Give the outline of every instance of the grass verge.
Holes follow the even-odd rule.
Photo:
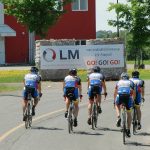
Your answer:
[[[7,71],[9,70],[3,71],[5,70],[1,71],[0,72],[0,92],[12,91],[21,90],[23,85],[18,83],[22,83],[23,79],[25,74],[28,73],[28,70],[15,70],[11,71],[13,70]],[[140,78],[144,80],[150,80],[150,70],[141,69],[140,71],[139,69],[140,74]],[[87,78],[87,71],[85,70],[80,70],[79,69],[78,74],[83,82],[86,82]],[[127,71],[131,77],[131,74],[133,70],[131,69]]]

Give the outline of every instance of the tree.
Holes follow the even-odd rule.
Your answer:
[[[108,9],[109,11],[114,10],[115,10],[117,15],[118,15],[118,20],[110,20],[108,21],[109,25],[114,26],[119,26],[119,28],[123,28],[127,30],[131,36],[130,44],[132,49],[133,49],[133,54],[135,54],[134,59],[135,57],[135,62],[136,64],[136,59],[138,59],[138,65],[139,67],[141,63],[140,60],[141,60],[140,57],[143,50],[143,48],[147,43],[148,40],[150,36],[150,1],[148,0],[128,0],[128,4],[124,4],[118,3],[119,4],[110,3],[110,5]]]
[[[7,15],[11,15],[15,17],[16,17],[17,21],[23,24],[27,27],[30,32],[35,32],[35,34],[41,36],[41,37],[45,37],[47,32],[50,27],[54,25],[61,15],[65,13],[65,10],[62,10],[62,7],[66,5],[68,3],[72,1],[70,0],[63,0],[65,1],[59,0],[0,0],[5,6],[5,12]]]

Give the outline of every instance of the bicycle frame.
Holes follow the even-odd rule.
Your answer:
[[[33,101],[30,89],[27,93],[27,107],[26,107],[24,115],[26,116],[25,125],[25,127],[26,129],[31,128],[32,122],[32,111]]]
[[[122,124],[121,122],[122,126],[123,138],[123,143],[125,144],[126,128],[126,121],[127,123],[126,114],[126,108],[125,104],[122,104],[121,109],[121,118]]]
[[[70,103],[68,111],[68,118],[67,116],[68,120],[68,129],[69,133],[73,132],[73,115],[74,107],[74,103],[72,99],[70,99]]]
[[[98,95],[94,94],[94,101],[92,105],[91,119],[92,129],[95,130],[93,129],[97,128],[98,114],[97,102],[96,101],[97,96]]]
[[[137,125],[137,112],[135,107],[135,103],[133,106],[133,112],[132,116],[133,114],[132,118],[133,132],[134,135],[136,133]]]

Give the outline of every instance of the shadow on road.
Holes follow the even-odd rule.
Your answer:
[[[144,132],[139,132],[141,133],[136,133],[137,136],[150,136],[150,133]]]
[[[148,147],[150,147],[150,144],[149,143],[145,143],[135,142],[127,142],[126,145],[141,146]]]
[[[97,135],[95,136],[104,135],[99,133],[94,133],[82,131],[74,131],[75,134],[86,135]]]
[[[58,128],[54,128],[42,127],[38,127],[32,126],[31,129],[42,130],[63,130],[65,129]]]
[[[4,96],[17,97],[23,97],[21,95],[9,94],[0,94],[0,96]]]
[[[98,127],[97,130],[110,131],[121,132],[121,129],[113,129],[105,127]]]

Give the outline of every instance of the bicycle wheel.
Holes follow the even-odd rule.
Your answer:
[[[73,109],[69,108],[68,115],[68,131],[70,134],[73,130],[73,125],[72,114],[72,110]]]
[[[123,142],[125,145],[125,141],[126,131],[126,115],[125,108],[123,108],[122,113],[122,118],[123,132]]]
[[[30,102],[28,105],[28,117],[29,127],[33,126],[32,125],[32,106]]]
[[[136,133],[137,125],[136,112],[135,106],[133,109],[133,118],[132,122],[133,128],[133,134],[135,134]]]
[[[96,116],[97,118],[96,113],[97,107],[96,109],[96,105],[95,102],[92,106],[92,112],[91,119],[92,129],[95,130],[95,128],[97,125],[97,119]]]

